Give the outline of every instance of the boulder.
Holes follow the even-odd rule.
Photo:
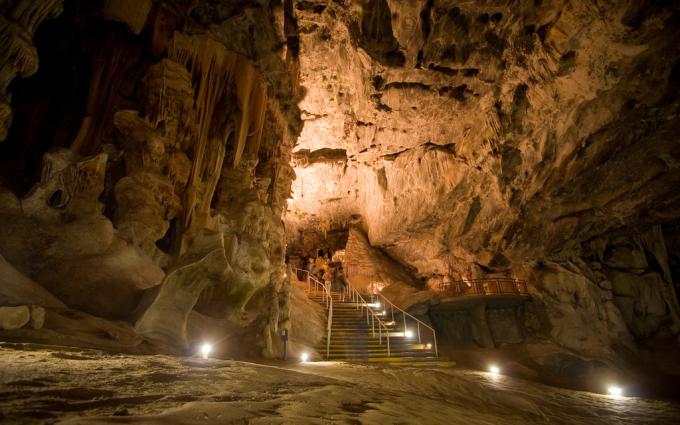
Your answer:
[[[25,306],[20,306],[10,307],[4,306],[6,307],[0,307],[0,329],[7,330],[19,329],[28,323],[31,317],[29,307]]]
[[[30,325],[32,328],[37,330],[42,328],[45,321],[46,311],[44,308],[37,306],[32,306],[30,309]]]

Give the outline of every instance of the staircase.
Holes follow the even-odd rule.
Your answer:
[[[390,362],[437,361],[435,351],[431,343],[425,343],[419,344],[417,337],[410,332],[405,336],[402,322],[385,322],[380,336],[379,325],[373,317],[367,313],[366,308],[362,309],[358,303],[348,298],[343,301],[341,292],[331,292],[333,303],[330,339],[327,360],[338,361],[365,362]],[[310,292],[309,297],[323,306],[326,305],[322,294]],[[324,358],[327,351],[327,334],[322,343],[317,348]],[[387,342],[386,333],[389,333],[389,352]]]

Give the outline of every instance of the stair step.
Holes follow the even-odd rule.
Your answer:
[[[419,363],[423,364],[437,361],[433,350],[411,338],[403,338],[403,324],[380,325],[375,318],[367,319],[364,303],[355,303],[349,298],[343,299],[341,293],[332,293],[333,307],[332,325],[330,331],[330,342],[327,348],[328,334],[324,337],[323,342],[316,347],[321,356],[326,359],[326,351],[328,347],[328,360],[358,362],[385,362],[402,364]],[[319,292],[310,292],[307,296],[325,308],[328,300]],[[387,327],[390,338],[390,348],[388,357],[387,343],[383,325]],[[388,316],[380,317],[386,321],[392,319]],[[381,341],[380,330],[383,334]]]
[[[338,350],[330,349],[328,351],[330,355],[337,355],[353,353],[358,354],[376,355],[380,355],[385,354],[386,356],[388,352],[386,349],[382,350]],[[417,351],[413,351],[403,350],[403,351],[391,349],[389,354],[402,357],[407,356],[414,356],[418,357],[425,356],[433,356],[435,352],[427,351],[423,352]],[[322,348],[318,348],[320,353],[325,354],[326,350]]]

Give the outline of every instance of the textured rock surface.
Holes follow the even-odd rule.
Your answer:
[[[12,112],[10,104],[11,95],[8,91],[8,86],[17,75],[23,78],[33,75],[38,68],[39,61],[37,52],[32,40],[35,31],[44,19],[56,17],[62,12],[63,0],[19,0],[17,1],[4,1],[0,6],[3,15],[0,18],[0,43],[3,47],[0,53],[0,142],[6,139],[8,131],[12,121]]]
[[[0,305],[17,305],[29,303],[34,303],[54,309],[60,309],[65,308],[65,304],[41,286],[23,275],[10,265],[4,258],[0,256]]]
[[[216,243],[209,244],[204,248],[205,252],[197,258],[183,259],[187,264],[179,267],[168,274],[165,278],[157,296],[138,322],[135,328],[139,334],[172,345],[183,347],[187,347],[187,337],[186,326],[187,320],[201,293],[211,281],[222,279],[229,265],[224,256],[224,247],[221,240],[216,241],[212,238]]]
[[[4,304],[28,298],[27,303],[46,307],[45,328],[4,337],[64,340],[63,316],[79,311],[99,317],[126,321],[126,325],[91,323],[91,316],[80,315],[82,336],[76,325],[67,341],[90,346],[115,346],[115,342],[88,337],[93,328],[119,329],[121,349],[154,350],[154,346],[141,344],[140,334],[165,348],[184,348],[198,336],[187,323],[191,318],[224,325],[216,339],[242,335],[245,329],[258,337],[243,341],[265,356],[277,356],[282,348],[277,343],[280,330],[290,326],[290,282],[284,278],[285,237],[281,217],[294,175],[288,161],[299,130],[296,30],[289,3],[243,2],[233,7],[213,1],[140,1],[66,2],[62,16],[36,34],[36,46],[30,44],[30,36],[41,21],[62,9],[58,0],[32,2],[17,1],[1,3],[3,37],[15,44],[20,39],[6,31],[23,13],[32,15],[24,39],[32,56],[10,52],[0,57],[4,89],[17,73],[27,76],[36,71],[39,52],[47,59],[34,78],[17,84],[16,119],[1,154],[0,253],[13,289],[0,292]],[[34,288],[14,289],[32,281],[51,292],[52,299]],[[36,184],[36,168],[41,159],[42,172]],[[254,300],[261,303],[257,312],[248,306]],[[133,322],[139,335],[131,338]]]
[[[21,328],[29,322],[31,317],[29,306],[18,306],[10,307],[4,306],[0,308],[0,329],[5,330],[12,330]]]
[[[678,84],[680,14],[677,5],[624,1],[463,2],[450,0],[368,1],[350,2],[297,2],[296,10],[300,32],[300,82],[309,92],[300,105],[305,125],[293,158],[297,176],[286,217],[288,237],[302,245],[300,230],[315,229],[324,233],[347,228],[348,222],[359,221],[373,246],[378,247],[431,283],[499,274],[529,279],[534,300],[528,316],[535,331],[580,352],[602,354],[613,344],[631,346],[634,339],[677,335],[677,298],[666,248],[657,248],[677,235],[680,146],[675,135],[680,130]],[[652,231],[657,249],[642,241]]]

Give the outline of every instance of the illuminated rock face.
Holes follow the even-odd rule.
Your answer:
[[[17,84],[17,101],[12,128],[0,108],[0,139],[10,132],[1,146],[0,251],[6,284],[0,290],[0,300],[7,305],[31,304],[46,306],[48,318],[72,308],[101,318],[125,320],[124,345],[141,344],[142,338],[128,338],[134,332],[166,349],[188,349],[203,330],[186,325],[189,320],[225,324],[215,338],[258,335],[243,342],[243,350],[274,357],[280,351],[278,333],[290,324],[290,281],[285,279],[285,237],[281,217],[294,175],[290,166],[290,153],[300,131],[294,21],[289,2],[270,6],[266,1],[230,8],[211,1],[197,2],[108,0],[100,3],[68,2],[62,16],[36,34],[36,47],[26,47],[33,54],[0,55],[4,90],[16,73],[26,77],[37,70],[37,56],[45,57],[36,77]],[[61,10],[60,0],[2,3],[2,35],[17,46],[18,40],[28,43],[39,22]],[[26,34],[10,33],[26,14],[33,16]],[[114,329],[84,317],[81,329]],[[59,323],[47,320],[51,330]],[[58,109],[41,106],[58,103]]]
[[[308,92],[300,104],[305,125],[294,154],[296,178],[286,218],[290,240],[298,239],[301,228],[329,232],[359,220],[373,246],[377,246],[430,282],[502,274],[529,279],[536,307],[534,329],[574,349],[593,352],[612,343],[658,334],[675,334],[680,330],[676,295],[669,264],[678,264],[677,231],[680,145],[674,136],[680,130],[678,91],[680,54],[675,41],[680,33],[677,5],[665,7],[649,3],[535,2],[462,2],[450,0],[368,0],[353,2],[306,2],[297,6],[300,47],[301,84]],[[661,260],[647,263],[650,255]],[[639,242],[651,237],[653,244]]]

